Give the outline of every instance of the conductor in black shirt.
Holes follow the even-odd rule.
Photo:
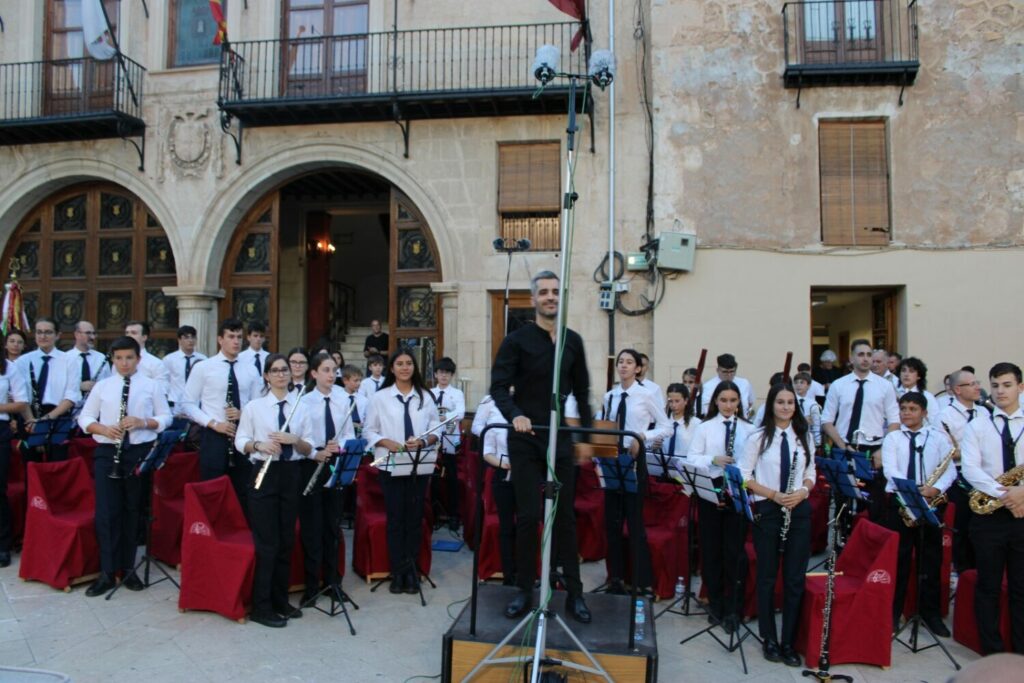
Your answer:
[[[506,336],[498,352],[492,372],[491,395],[497,408],[512,421],[514,428],[508,439],[512,482],[515,495],[517,524],[516,545],[516,581],[519,591],[506,607],[505,616],[513,619],[524,615],[532,606],[532,594],[536,576],[538,545],[537,524],[541,521],[543,485],[546,479],[548,431],[533,429],[533,425],[547,425],[550,418],[552,389],[554,380],[556,324],[559,304],[559,277],[552,272],[543,270],[531,279],[531,300],[536,312],[536,324],[527,324]],[[561,567],[563,580],[567,589],[566,612],[579,622],[590,623],[591,614],[583,599],[578,560],[574,508],[574,464],[571,438],[567,432],[558,437],[554,476],[560,484],[556,500],[552,555],[554,567]],[[563,349],[559,400],[563,411],[566,397],[571,393],[576,396],[582,425],[589,427],[592,421],[589,403],[589,378],[582,339],[578,333],[567,329]]]

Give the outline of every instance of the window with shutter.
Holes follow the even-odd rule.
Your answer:
[[[511,241],[524,238],[530,239],[533,251],[557,251],[560,246],[559,222],[561,203],[560,157],[561,151],[559,142],[499,143],[498,210],[501,221],[501,237]]]
[[[882,120],[866,121],[821,121],[819,131],[819,161],[822,240],[825,245],[848,246],[879,246],[889,244],[891,233],[888,159],[886,137],[886,122]]]

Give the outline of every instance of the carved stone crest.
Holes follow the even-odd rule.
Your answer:
[[[168,148],[170,159],[176,169],[184,176],[199,175],[209,160],[212,148],[210,128],[208,124],[208,111],[202,112],[187,112],[173,116],[168,132]]]

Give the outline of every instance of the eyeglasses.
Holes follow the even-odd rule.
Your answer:
[[[289,374],[290,370],[287,368],[281,368],[277,367],[279,368],[274,368],[267,370],[268,375],[269,374],[284,375]]]
[[[973,381],[975,382],[957,384],[956,387],[976,387],[981,385],[978,381]]]
[[[35,330],[35,336],[52,336],[56,334],[56,330]]]
[[[292,360],[294,361],[288,361],[290,365],[295,366],[304,366],[308,365],[308,362],[303,360],[297,360],[299,361]]]

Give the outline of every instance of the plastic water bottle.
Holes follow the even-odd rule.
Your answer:
[[[635,641],[639,642],[644,640],[645,636],[645,624],[646,618],[643,600],[636,600],[635,623]]]
[[[677,602],[681,601],[684,596],[686,589],[684,579],[680,575],[677,580],[674,591],[674,600]]]

